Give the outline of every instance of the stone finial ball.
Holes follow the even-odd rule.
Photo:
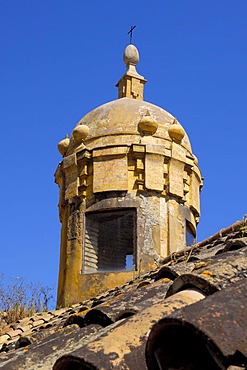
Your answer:
[[[66,153],[70,141],[68,137],[64,138],[66,139],[61,140],[58,144],[58,150],[63,157]]]
[[[180,125],[177,123],[173,124],[168,128],[168,130],[169,136],[174,140],[180,142],[181,142],[184,136],[185,136],[185,132],[181,125]]]
[[[149,111],[147,111],[145,115],[141,119],[138,126],[139,126],[139,130],[140,130],[146,135],[152,135],[157,131],[158,125],[158,124],[154,118],[152,118]]]
[[[124,53],[123,58],[125,65],[131,64],[133,65],[137,65],[139,61],[139,53],[137,48],[132,44],[129,44],[125,49]]]
[[[82,141],[87,137],[89,132],[89,128],[88,126],[83,124],[79,124],[79,125],[75,127],[72,134],[76,142],[78,142]]]

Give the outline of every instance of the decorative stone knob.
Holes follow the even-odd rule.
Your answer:
[[[72,133],[73,136],[75,141],[78,142],[82,141],[87,137],[89,132],[89,128],[88,126],[83,124],[78,124],[80,125],[76,126]]]
[[[135,66],[138,64],[139,60],[139,53],[137,48],[132,44],[129,44],[125,49],[123,57],[124,62],[127,67],[130,63],[131,64]]]
[[[173,123],[168,129],[169,136],[170,136],[172,140],[177,141],[180,143],[185,135],[185,132],[183,128],[180,124],[178,124],[176,119],[174,119]]]
[[[141,130],[144,134],[148,135],[152,135],[157,131],[158,125],[158,124],[155,119],[151,117],[150,112],[147,110],[146,114],[141,119],[139,123],[139,130]]]
[[[69,145],[70,141],[68,137],[68,135],[66,135],[66,138],[62,140],[58,143],[58,150],[63,157],[65,155]]]

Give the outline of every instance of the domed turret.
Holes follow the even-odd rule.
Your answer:
[[[107,289],[112,288],[154,268],[161,258],[184,247],[195,240],[197,225],[200,213],[199,195],[202,184],[202,178],[186,132],[181,125],[170,113],[159,107],[143,100],[143,91],[146,80],[136,72],[136,66],[139,60],[139,52],[133,44],[127,46],[124,52],[124,61],[127,71],[117,84],[119,99],[110,102],[98,107],[85,115],[74,128],[70,137],[59,143],[59,150],[64,157],[56,172],[56,181],[60,188],[59,212],[62,224],[60,265],[58,295],[58,305],[70,304],[98,294]]]

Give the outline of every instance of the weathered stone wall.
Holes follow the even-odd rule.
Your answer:
[[[159,259],[184,247],[186,231],[186,219],[196,229],[199,213],[199,194],[201,183],[200,172],[191,154],[183,147],[174,141],[167,141],[163,147],[151,144],[146,140],[145,144],[134,144],[130,146],[113,146],[100,149],[89,150],[85,149],[64,158],[56,173],[56,181],[60,187],[60,197],[59,206],[62,224],[61,251],[59,286],[59,303],[65,304],[75,302],[89,296],[86,288],[92,280],[92,273],[99,276],[94,278],[95,284],[94,294],[109,286],[109,280],[113,275],[109,272],[97,272],[99,247],[95,240],[98,238],[99,225],[91,225],[89,220],[85,230],[85,213],[121,209],[136,209],[136,239],[134,255],[135,266],[133,272],[123,271],[117,273],[119,281],[124,281],[137,274],[143,273],[154,267]],[[103,281],[107,281],[108,286],[104,286]],[[82,277],[82,272],[89,275]],[[112,271],[116,268],[113,262]],[[109,246],[109,254],[112,252]]]

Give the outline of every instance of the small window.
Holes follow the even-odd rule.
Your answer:
[[[195,244],[196,240],[195,234],[192,228],[190,223],[187,220],[186,225],[186,246],[190,246],[194,244]]]
[[[134,255],[136,239],[136,209],[125,209],[123,210],[109,211],[90,213],[85,214],[84,256],[83,272],[88,273],[112,271],[134,270],[135,264],[135,257]]]

